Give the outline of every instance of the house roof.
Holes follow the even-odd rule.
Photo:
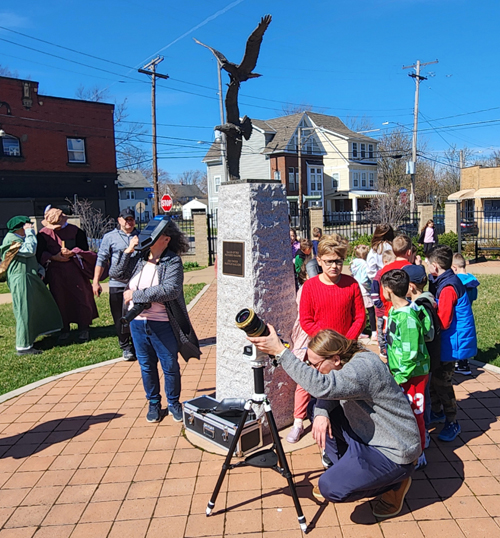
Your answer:
[[[202,161],[203,162],[220,161],[222,157],[221,154],[221,144],[220,140],[215,140],[212,144]]]
[[[147,180],[141,171],[137,170],[118,170],[118,188],[140,188],[151,187],[150,183]]]
[[[196,198],[201,199],[206,198],[206,196],[200,189],[198,185],[188,184],[177,184],[169,183],[165,185],[167,190],[174,200],[187,199],[187,198],[192,199]]]
[[[353,138],[370,142],[377,143],[378,141],[374,139],[353,131],[346,126],[338,117],[315,113],[311,112],[307,112],[307,114],[317,127],[321,127],[326,130],[333,133],[337,133],[348,138]]]

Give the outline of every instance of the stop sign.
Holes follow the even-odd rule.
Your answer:
[[[162,196],[160,206],[161,204],[161,207],[165,212],[169,212],[172,208],[173,202],[171,196],[167,194],[166,194]]]

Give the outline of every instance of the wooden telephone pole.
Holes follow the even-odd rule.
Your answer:
[[[160,74],[156,72],[156,66],[163,61],[163,57],[158,56],[141,69],[137,69],[139,73],[150,75],[151,76],[152,90],[152,151],[153,177],[154,198],[153,207],[153,212],[155,216],[159,214],[159,203],[158,180],[157,153],[156,122],[156,78],[169,79],[168,75]]]
[[[438,63],[438,60],[430,62],[422,63],[418,59],[415,65],[403,66],[403,69],[415,69],[415,73],[410,73],[409,76],[415,79],[416,87],[415,94],[414,117],[414,121],[412,143],[412,163],[410,167],[411,182],[410,209],[412,214],[415,210],[416,205],[415,202],[415,188],[416,170],[417,148],[418,109],[419,103],[419,87],[421,80],[427,80],[427,77],[421,76],[420,73],[420,68],[432,64]]]

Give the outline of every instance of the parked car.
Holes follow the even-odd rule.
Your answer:
[[[462,219],[460,224],[462,236],[467,236],[465,235],[473,236],[477,236],[479,232],[477,222],[471,219]]]
[[[397,234],[403,234],[407,235],[411,237],[419,235],[419,233],[418,222],[408,222],[399,226],[396,230]]]

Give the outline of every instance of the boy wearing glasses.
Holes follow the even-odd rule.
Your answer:
[[[300,306],[300,324],[310,338],[323,329],[331,329],[350,339],[357,339],[364,328],[366,320],[365,309],[358,283],[353,277],[342,274],[343,265],[347,250],[347,243],[338,236],[324,236],[319,243],[317,261],[324,272],[304,282]]]

